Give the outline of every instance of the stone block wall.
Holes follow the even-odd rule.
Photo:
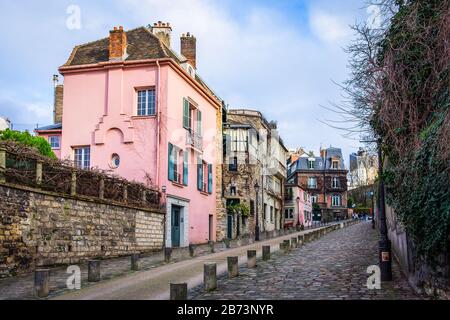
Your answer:
[[[161,250],[163,245],[164,213],[158,209],[145,209],[112,203],[97,199],[63,196],[57,194],[14,185],[0,183],[0,277],[8,276],[33,270],[35,267],[77,263],[93,258],[113,257],[130,254],[134,252],[146,252],[156,250]]]

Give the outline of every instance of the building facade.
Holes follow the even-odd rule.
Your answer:
[[[11,123],[9,119],[5,117],[0,116],[0,131],[3,130],[7,129],[11,129]]]
[[[358,151],[358,152],[350,154],[349,158],[350,162],[349,179],[349,189],[353,189],[361,187],[373,185],[378,174],[377,155],[361,148]]]
[[[103,169],[126,178],[155,186],[163,191],[166,210],[165,246],[170,247],[186,246],[216,240],[216,198],[217,186],[221,186],[221,175],[216,173],[220,167],[222,152],[221,130],[222,102],[197,74],[196,38],[188,33],[181,36],[181,54],[176,53],[171,46],[171,27],[169,23],[158,22],[148,27],[141,27],[127,31],[120,27],[110,31],[109,37],[74,47],[68,61],[58,70],[64,77],[61,113],[55,107],[55,121],[61,115],[59,150],[59,158],[69,160],[82,167]],[[49,137],[56,134],[46,127],[37,129],[38,134]]]
[[[227,111],[224,123],[224,155],[222,195],[224,199],[219,199],[226,210],[226,215],[218,223],[221,230],[221,237],[232,239],[246,235],[253,237],[255,232],[256,214],[258,214],[258,220],[261,232],[270,231],[281,228],[284,224],[282,212],[283,206],[283,187],[286,177],[286,168],[285,163],[287,150],[279,136],[275,123],[267,121],[261,113],[254,110],[241,109]],[[247,214],[243,214],[237,210],[232,210],[238,206],[243,206],[247,208]],[[257,194],[255,185],[260,186]]]
[[[303,155],[289,166],[288,175],[288,183],[300,186],[304,190],[308,192],[311,196],[313,207],[316,207],[314,220],[328,221],[338,219],[343,219],[348,217],[347,202],[347,171],[345,167],[341,149],[332,147],[320,150],[320,156],[316,157],[311,155]]]
[[[308,227],[312,226],[312,202],[311,195],[306,191],[299,185],[294,183],[285,183],[284,206],[284,226],[287,227]]]

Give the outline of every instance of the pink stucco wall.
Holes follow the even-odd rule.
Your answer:
[[[216,136],[216,106],[203,97],[198,90],[184,79],[168,65],[158,66],[155,64],[130,68],[109,68],[98,71],[87,71],[64,74],[63,131],[61,158],[74,160],[73,148],[79,146],[91,146],[91,166],[109,170],[130,180],[146,182],[145,176],[150,177],[153,184],[159,187],[166,186],[166,197],[177,197],[189,200],[189,222],[188,231],[189,243],[206,243],[209,239],[209,215],[213,215],[213,230],[215,230],[215,172],[213,172],[213,194],[204,194],[197,190],[197,173],[194,152],[190,152],[188,186],[179,186],[168,180],[168,142],[186,150],[186,129],[182,128],[183,106],[183,98],[188,97],[197,103],[202,115],[204,147],[203,157],[206,162],[214,164],[216,147],[213,142]],[[157,116],[143,117],[135,117],[137,105],[136,89],[154,87],[156,91],[157,108],[160,112],[160,125]],[[119,168],[114,169],[110,166],[111,154],[119,154],[121,161]],[[215,241],[215,231],[211,238]],[[158,143],[158,126],[160,130]]]
[[[312,208],[311,197],[309,196],[305,197],[308,199],[306,201],[304,200],[305,192],[307,196],[307,193],[303,189],[297,186],[292,188],[293,190],[293,197],[295,204],[295,208],[296,208],[294,216],[294,225],[298,224],[296,223],[303,224],[305,227],[313,225],[312,224],[311,220],[307,219],[309,217],[305,217],[305,211],[313,213],[312,212]],[[299,199],[298,201],[296,200]]]

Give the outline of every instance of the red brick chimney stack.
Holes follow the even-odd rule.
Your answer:
[[[109,44],[109,61],[121,61],[125,59],[127,55],[126,51],[127,47],[127,39],[126,32],[124,31],[122,26],[120,26],[119,29],[116,27],[110,31]]]
[[[180,39],[181,41],[181,54],[185,57],[187,58],[189,64],[191,64],[196,70],[196,38],[188,32],[185,36],[183,33]]]

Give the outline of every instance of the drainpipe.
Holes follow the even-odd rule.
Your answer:
[[[156,99],[157,107],[157,127],[156,150],[156,182],[157,186],[162,188],[160,178],[160,142],[161,120],[161,105],[160,100],[161,88],[160,90],[161,85],[160,81],[161,79],[160,74],[161,70],[159,60],[155,60],[158,68],[157,75],[157,95]],[[166,239],[167,209],[166,190],[162,190],[163,194],[164,211],[163,235],[163,249],[166,248]]]
[[[161,91],[160,86],[161,88],[160,81],[160,65],[158,60],[156,60],[157,68],[158,66],[157,85],[157,111],[158,109],[157,116],[157,129],[156,150],[156,182],[159,187],[160,185],[160,179],[159,175],[160,169],[160,141],[161,119],[161,110],[160,97]]]

